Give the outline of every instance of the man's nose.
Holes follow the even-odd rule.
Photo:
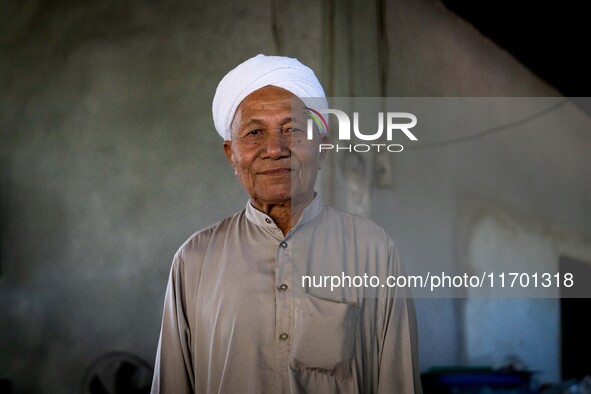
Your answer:
[[[286,134],[281,131],[283,130],[275,130],[269,134],[266,143],[266,150],[269,157],[273,159],[276,159],[290,155],[289,154],[289,147],[290,141]]]

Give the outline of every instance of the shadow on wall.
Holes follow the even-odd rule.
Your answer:
[[[6,246],[7,226],[6,227],[8,198],[6,194],[7,193],[8,179],[8,175],[7,160],[3,158],[0,158],[0,286],[2,282],[3,267],[1,263],[5,260],[4,257],[4,251],[6,250]]]

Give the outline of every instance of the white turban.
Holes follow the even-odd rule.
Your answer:
[[[285,89],[302,99],[306,106],[317,110],[327,108],[325,93],[317,78],[312,70],[294,58],[275,56],[267,56],[260,54],[245,61],[229,72],[219,83],[213,100],[212,109],[215,128],[219,135],[226,140],[231,139],[231,123],[238,107],[242,100],[251,93],[263,87],[271,85]],[[326,134],[326,129],[320,131]]]

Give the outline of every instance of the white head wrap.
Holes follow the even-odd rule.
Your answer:
[[[285,89],[302,99],[307,107],[318,110],[328,107],[324,91],[313,71],[295,58],[276,56],[268,56],[260,54],[245,61],[232,70],[220,81],[213,100],[212,109],[215,128],[219,135],[226,140],[231,139],[231,123],[238,107],[242,100],[251,93],[263,87],[271,85]],[[326,129],[321,129],[320,133],[326,133]]]

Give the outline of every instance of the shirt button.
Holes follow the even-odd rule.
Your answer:
[[[280,340],[282,341],[286,341],[288,338],[289,337],[287,333],[281,333],[279,337]]]
[[[285,284],[281,284],[279,287],[279,289],[281,292],[285,292],[288,288],[289,287]]]
[[[270,224],[271,222],[271,221],[269,218],[265,218],[265,221]]]
[[[285,247],[286,249],[288,245],[287,244],[285,241],[282,241],[280,244],[281,247],[285,249]]]

